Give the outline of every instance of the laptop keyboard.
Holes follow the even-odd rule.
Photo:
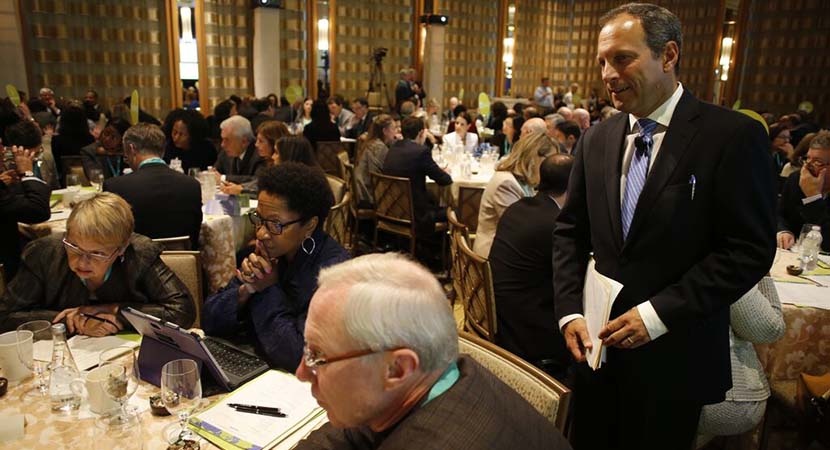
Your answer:
[[[210,339],[205,339],[204,342],[207,348],[223,370],[241,378],[245,378],[252,372],[261,367],[264,363],[260,358],[249,355],[218,341]]]

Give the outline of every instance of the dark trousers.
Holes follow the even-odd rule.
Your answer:
[[[632,385],[622,380],[632,379],[624,374],[616,373],[614,369],[606,367],[594,372],[584,363],[576,367],[574,397],[574,426],[571,439],[574,450],[690,450],[695,436],[702,406],[693,401],[669,399],[665,392],[658,392],[642,385]]]

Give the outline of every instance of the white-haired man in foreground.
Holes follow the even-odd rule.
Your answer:
[[[299,379],[311,382],[313,395],[327,412],[329,422],[299,444],[298,449],[324,448],[331,449],[502,449],[525,448],[565,449],[572,448],[554,427],[514,391],[469,357],[458,355],[458,336],[449,304],[439,283],[426,269],[397,253],[366,255],[321,271],[318,289],[310,304],[305,330],[306,347],[297,374]]]

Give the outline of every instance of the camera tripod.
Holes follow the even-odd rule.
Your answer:
[[[387,103],[387,107],[391,110],[394,106],[388,91],[383,70],[382,59],[375,59],[369,62],[373,64],[370,76],[369,87],[367,91],[367,99],[370,93],[379,92],[385,93]],[[382,100],[383,96],[377,100]],[[381,104],[381,110],[382,108],[382,102]]]

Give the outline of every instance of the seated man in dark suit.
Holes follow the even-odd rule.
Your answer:
[[[563,339],[558,329],[554,313],[552,254],[552,233],[557,216],[567,197],[567,185],[574,157],[555,153],[541,163],[538,193],[533,197],[525,197],[507,208],[500,219],[489,255],[492,272],[498,322],[496,340],[498,345],[525,359],[561,381],[565,381],[569,358]]]
[[[429,196],[426,190],[426,175],[441,186],[451,185],[452,181],[451,176],[437,165],[432,158],[430,149],[423,145],[425,138],[425,125],[423,119],[415,117],[408,117],[402,122],[401,129],[403,140],[395,141],[391,146],[383,166],[383,173],[392,176],[409,178],[413,197],[414,213],[417,223],[418,229],[427,232],[434,232],[434,223],[446,221],[446,211],[438,206]]]
[[[198,239],[202,220],[201,203],[201,190],[199,182],[194,179],[169,168],[162,158],[165,147],[165,136],[160,127],[150,124],[140,123],[127,130],[123,137],[124,158],[133,170],[132,174],[105,179],[102,190],[115,193],[122,197],[131,205],[135,219],[135,232],[151,238],[163,238],[189,235],[192,249],[198,248]]]
[[[219,153],[215,166],[216,171],[221,175],[220,180],[224,182],[231,182],[240,184],[254,180],[258,169],[264,164],[264,160],[260,158],[255,148],[255,137],[249,120],[239,115],[235,115],[223,121],[220,126],[221,130],[221,147],[223,151]]]
[[[467,449],[541,449],[558,450],[571,448],[556,428],[513,390],[468,355],[459,355],[458,337],[454,320],[441,285],[425,268],[396,253],[367,255],[321,270],[318,288],[310,303],[304,331],[305,344],[304,355],[296,371],[297,378],[311,383],[313,395],[326,411],[329,421],[298,444],[297,449],[393,449],[400,450]]]
[[[803,225],[807,223],[821,226],[822,242],[821,247],[824,252],[830,251],[830,194],[830,146],[830,131],[825,130],[816,134],[811,143],[801,170],[790,175],[784,186],[780,201],[779,209],[777,241],[780,248],[788,249],[794,245],[797,236],[801,231]]]
[[[366,98],[361,97],[355,99],[351,104],[354,115],[351,118],[345,133],[345,137],[353,139],[359,138],[363,133],[367,132],[374,116],[369,111],[369,104]]]

